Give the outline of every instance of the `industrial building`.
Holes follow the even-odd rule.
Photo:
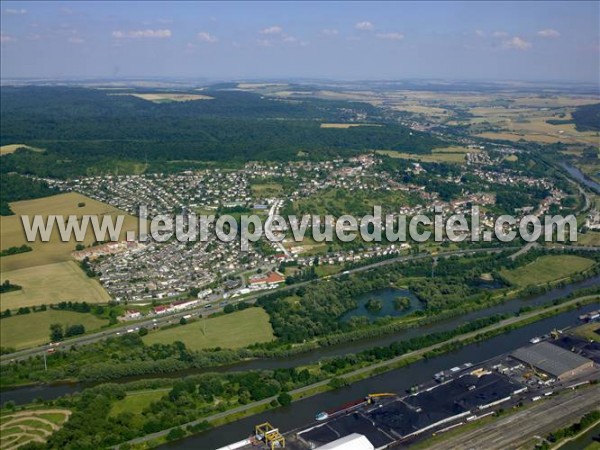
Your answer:
[[[561,381],[569,379],[586,372],[592,369],[594,362],[591,360],[548,342],[541,342],[531,346],[520,348],[513,352],[510,356]]]

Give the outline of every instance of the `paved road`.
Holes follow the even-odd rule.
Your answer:
[[[427,448],[430,450],[469,450],[474,449],[501,450],[520,447],[531,441],[536,435],[544,437],[553,431],[575,422],[587,412],[600,408],[600,385],[595,385],[590,387],[576,390],[554,397],[540,401],[539,404],[518,412],[496,420],[486,425],[448,438]]]
[[[337,378],[351,379],[361,375],[367,374],[376,369],[396,364],[406,359],[419,356],[453,342],[461,342],[481,333],[492,331],[530,318],[546,312],[551,311],[591,298],[600,299],[600,295],[591,295],[573,299],[560,305],[553,306],[540,311],[535,311],[515,317],[508,318],[490,326],[455,337],[448,340],[383,361],[364,367],[358,369],[340,376]],[[262,400],[243,405],[227,411],[198,419],[179,426],[183,428],[196,425],[204,421],[212,422],[237,413],[244,412],[269,403],[278,397],[274,396]],[[322,381],[293,390],[289,392],[294,397],[307,392],[328,385],[331,380],[327,379]],[[129,444],[137,444],[167,435],[171,429],[168,429],[128,441]],[[308,396],[315,395],[310,393]]]
[[[508,250],[515,250],[521,247],[501,247],[495,248],[471,249],[445,252],[434,255],[428,253],[394,258],[350,270],[324,278],[299,283],[273,290],[259,293],[233,301],[229,300],[229,304],[244,301],[252,303],[262,296],[278,292],[297,289],[299,287],[315,282],[320,282],[350,274],[357,273],[396,263],[425,259],[482,253],[496,253]],[[106,330],[65,341],[60,345],[59,349],[68,349],[75,345],[79,346],[93,343],[114,336],[127,333],[127,330],[137,327],[151,328],[164,325],[170,322],[176,323],[184,316],[189,314],[203,316],[207,316],[216,312],[222,311],[222,307],[215,307],[208,309],[200,307],[176,313],[160,316],[136,322],[132,322]],[[48,346],[44,345],[8,354],[0,356],[0,366],[16,361],[23,360],[36,355],[42,355],[47,352]],[[224,300],[221,298],[213,301],[218,302]]]

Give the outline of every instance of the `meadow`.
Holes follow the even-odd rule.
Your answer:
[[[575,245],[596,247],[600,246],[600,232],[596,231],[589,231],[584,234],[582,233],[578,233],[578,239]]]
[[[576,273],[587,269],[594,265],[594,261],[583,257],[572,255],[546,255],[539,258],[533,262],[522,267],[510,270],[501,270],[501,275],[512,284],[521,287],[532,285],[541,284],[562,279]]]
[[[104,325],[108,324],[107,320],[98,318],[92,314],[61,310],[50,310],[20,315],[16,315],[6,318],[0,319],[0,347],[12,347],[17,350],[42,345],[49,342],[49,328],[51,324],[58,323],[64,326],[69,325],[81,324],[85,327],[86,332],[98,330]]]
[[[160,400],[163,396],[167,395],[171,389],[171,387],[151,390],[132,391],[127,393],[126,397],[113,403],[109,414],[112,418],[122,413],[131,413],[135,415],[141,414],[143,410],[153,402]]]
[[[251,190],[253,197],[258,198],[271,197],[275,197],[281,194],[283,190],[282,184],[271,182],[268,183],[259,183],[251,185]]]
[[[252,307],[244,310],[212,318],[197,320],[185,325],[176,326],[168,329],[152,332],[143,338],[145,344],[150,345],[157,343],[163,344],[181,341],[191,350],[199,350],[216,347],[227,348],[239,348],[255,343],[272,341],[274,337],[268,314],[261,308]]]
[[[392,158],[398,158],[412,160],[422,162],[443,162],[461,164],[466,161],[466,153],[474,153],[480,151],[476,149],[470,149],[463,147],[453,147],[437,148],[432,150],[432,154],[417,154],[407,153],[390,150],[378,150],[376,153],[388,156]]]
[[[74,260],[6,271],[2,272],[1,281],[8,280],[13,284],[22,286],[21,290],[0,294],[0,310],[16,309],[22,306],[32,306],[54,304],[64,301],[85,301],[89,303],[101,303],[110,301],[110,297],[98,281],[87,276]]]
[[[3,450],[13,450],[24,446],[29,443],[44,443],[50,435],[62,427],[62,426],[69,418],[71,411],[63,409],[54,409],[50,410],[28,410],[0,415],[0,448]]]

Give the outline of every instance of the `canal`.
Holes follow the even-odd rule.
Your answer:
[[[202,369],[193,369],[170,374],[163,374],[154,376],[162,378],[170,377],[177,378],[192,374],[207,372],[217,372],[271,369],[300,366],[315,362],[323,358],[359,352],[377,346],[387,346],[393,342],[410,339],[414,337],[453,329],[463,324],[468,323],[476,319],[496,314],[513,314],[525,306],[538,306],[569,295],[576,290],[600,284],[600,276],[596,276],[565,287],[555,289],[540,295],[524,299],[516,299],[477,311],[472,312],[453,318],[416,328],[410,328],[388,335],[339,344],[284,358],[250,360],[231,365]],[[0,391],[0,404],[11,400],[17,404],[29,403],[37,399],[50,400],[64,395],[76,393],[93,384],[71,383],[73,384],[40,385],[28,386]],[[118,382],[125,382],[143,378],[152,378],[152,376],[119,379]]]
[[[428,360],[423,360],[406,367],[388,372],[353,384],[345,388],[317,395],[294,403],[290,406],[255,415],[176,442],[165,444],[160,448],[181,450],[218,448],[246,438],[250,435],[255,425],[268,421],[283,432],[298,428],[313,421],[314,415],[320,411],[332,409],[349,401],[365,397],[368,393],[387,392],[405,393],[411,386],[425,382],[438,372],[468,362],[479,363],[528,344],[531,337],[549,333],[553,328],[562,329],[577,324],[579,315],[596,309],[600,306],[596,303],[542,320],[479,343],[466,346],[456,351]]]

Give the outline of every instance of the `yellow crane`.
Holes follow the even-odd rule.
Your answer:
[[[284,436],[280,433],[278,429],[273,427],[270,423],[266,422],[260,425],[256,425],[255,429],[255,433],[258,438],[262,438],[267,445],[269,449],[273,450],[276,448],[285,448],[285,440]]]

